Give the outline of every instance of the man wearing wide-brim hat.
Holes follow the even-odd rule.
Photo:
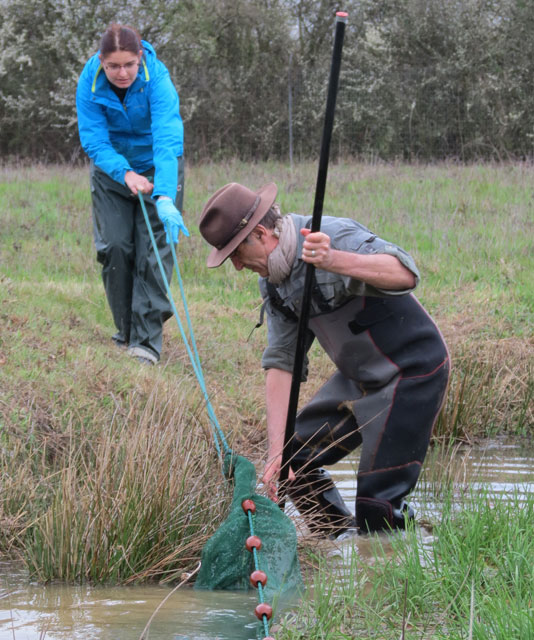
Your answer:
[[[315,265],[309,325],[310,343],[315,336],[337,368],[332,376],[297,416],[291,452],[291,471],[288,493],[313,532],[337,536],[354,527],[360,532],[403,528],[414,513],[404,500],[418,480],[434,424],[443,403],[449,375],[449,355],[440,331],[412,293],[420,278],[412,257],[398,246],[383,240],[353,219],[323,216],[320,232],[310,232],[311,217],[291,213],[282,217],[276,202],[277,188],[273,182],[256,191],[232,182],[218,190],[205,205],[199,224],[201,235],[213,247],[207,259],[208,267],[218,267],[229,257],[237,270],[250,269],[258,274],[268,322],[268,343],[261,361],[266,373],[266,400],[269,449],[263,477],[271,498],[276,499],[302,296],[307,262]],[[362,448],[358,472],[355,518],[344,502],[323,466],[334,464],[361,444]]]

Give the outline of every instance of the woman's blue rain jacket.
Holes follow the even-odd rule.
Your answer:
[[[79,79],[76,97],[79,133],[82,147],[97,166],[118,182],[124,184],[124,175],[130,170],[141,173],[155,167],[153,196],[165,195],[175,200],[177,187],[177,161],[183,154],[183,125],[179,110],[179,99],[167,69],[163,63],[157,59],[155,51],[149,43],[142,41],[144,53],[136,79],[128,89],[123,104],[112,89],[102,67],[97,53],[88,60]]]

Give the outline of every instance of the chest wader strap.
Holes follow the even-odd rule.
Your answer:
[[[258,321],[251,331],[247,339],[248,342],[254,330],[261,327],[264,322],[265,309],[267,302],[271,303],[272,307],[281,313],[289,320],[294,322],[298,322],[298,316],[290,308],[285,305],[275,286],[271,283],[267,281],[266,286],[267,284],[268,297],[263,302],[260,309],[260,313]]]

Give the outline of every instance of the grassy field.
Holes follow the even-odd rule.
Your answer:
[[[161,364],[155,368],[141,368],[113,346],[109,337],[114,333],[92,244],[88,171],[82,167],[0,167],[0,478],[0,552],[21,555],[36,578],[125,582],[152,578],[171,581],[196,564],[200,547],[222,517],[229,497],[221,478],[202,398],[175,321],[167,322]],[[324,215],[352,216],[413,254],[423,275],[417,295],[437,321],[450,346],[454,367],[448,399],[433,436],[436,444],[458,439],[469,440],[504,433],[531,437],[534,430],[534,250],[533,165],[436,166],[368,165],[346,162],[330,165]],[[261,302],[254,274],[235,273],[230,264],[212,271],[204,267],[208,249],[198,234],[197,222],[204,202],[219,186],[235,180],[254,188],[273,180],[279,185],[281,211],[312,212],[316,164],[298,164],[292,171],[280,163],[251,164],[229,163],[187,168],[184,214],[191,234],[178,244],[178,258],[206,382],[215,411],[232,447],[261,465],[264,452],[263,374],[258,362],[265,342],[265,326],[250,334],[257,321]],[[330,374],[331,365],[315,346],[311,355],[311,376],[300,392],[304,402]],[[175,280],[173,290],[181,309]]]

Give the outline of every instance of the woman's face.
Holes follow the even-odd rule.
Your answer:
[[[141,61],[142,50],[137,55],[131,52],[125,51],[116,51],[108,54],[104,57],[100,56],[100,60],[106,76],[110,83],[120,88],[128,88],[134,82],[137,75],[139,65]]]

